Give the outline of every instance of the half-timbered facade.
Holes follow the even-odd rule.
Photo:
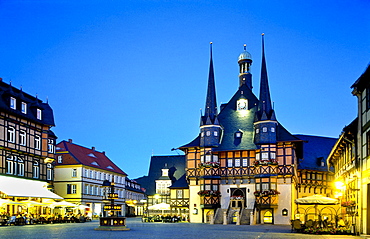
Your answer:
[[[304,141],[297,136],[293,135],[278,122],[271,102],[264,47],[264,39],[262,36],[262,60],[260,81],[259,98],[256,97],[252,90],[252,76],[251,72],[252,58],[250,53],[245,49],[238,57],[239,71],[239,87],[228,103],[222,104],[219,113],[216,101],[216,94],[211,44],[211,54],[205,110],[200,120],[200,133],[193,141],[178,148],[185,151],[187,180],[189,184],[189,195],[190,222],[231,223],[245,224],[258,223],[289,224],[295,209],[294,200],[297,196],[301,179],[297,176],[303,176],[304,172],[298,174],[300,160],[304,158],[303,151]],[[328,181],[327,172],[322,178]],[[322,157],[326,158],[328,152]]]
[[[2,182],[0,186],[0,198],[6,197],[17,201],[18,200],[31,198],[40,201],[44,198],[52,198],[61,199],[61,197],[47,190],[46,185],[49,189],[53,189],[54,169],[53,162],[55,158],[55,145],[56,137],[51,129],[54,125],[53,111],[47,102],[43,102],[36,97],[32,96],[13,86],[4,82],[0,78],[0,181]],[[8,205],[8,213],[18,213],[17,207]],[[34,187],[35,194],[21,186],[22,182],[29,187]],[[38,188],[42,183],[45,187]],[[36,195],[38,190],[41,194]],[[40,192],[44,191],[44,195]]]

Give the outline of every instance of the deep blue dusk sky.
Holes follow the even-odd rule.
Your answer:
[[[95,146],[97,151],[103,151],[133,179],[147,174],[151,154],[164,155],[177,154],[170,150],[185,144],[195,138],[199,131],[200,108],[204,108],[209,64],[209,42],[213,41],[213,55],[218,103],[228,102],[238,88],[238,68],[237,59],[245,43],[253,58],[252,68],[254,92],[258,96],[261,55],[261,33],[265,33],[265,48],[271,95],[279,122],[293,134],[303,134],[338,137],[343,127],[351,122],[357,115],[356,97],[352,96],[350,87],[363,72],[370,61],[370,2],[366,0],[318,1],[301,1],[285,0],[276,1],[260,0],[241,1],[161,0],[80,0],[0,0],[0,78],[32,95],[36,95],[44,101],[48,100],[53,109],[56,125],[53,130],[61,140],[73,139],[74,143],[88,147]]]

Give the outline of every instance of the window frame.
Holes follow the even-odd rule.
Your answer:
[[[10,97],[9,107],[14,110],[16,110],[16,98],[12,97]]]

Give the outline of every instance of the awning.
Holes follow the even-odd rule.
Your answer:
[[[20,197],[29,197],[46,198],[59,199],[63,199],[63,198],[47,189],[47,183],[45,182],[33,180],[24,179],[12,177],[2,176],[0,174],[0,191],[9,196]]]

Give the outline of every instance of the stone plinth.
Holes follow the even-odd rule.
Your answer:
[[[95,230],[115,231],[126,231],[131,229],[129,228],[127,228],[125,224],[126,218],[124,217],[101,217],[100,220],[100,225],[99,227],[94,229]]]

